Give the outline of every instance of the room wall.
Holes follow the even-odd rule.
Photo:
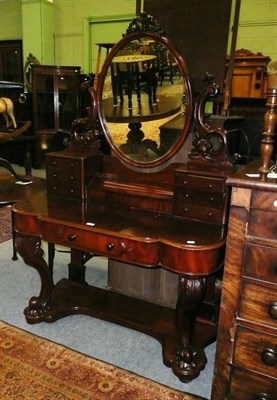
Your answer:
[[[22,29],[21,10],[21,6],[18,0],[5,0],[0,2],[0,40],[18,40],[22,39]]]
[[[55,51],[55,61],[57,65],[80,65],[85,73],[94,71],[84,71],[84,66],[87,64],[84,52],[87,51],[88,39],[86,35],[87,24],[89,19],[95,18],[115,16],[126,14],[136,15],[136,0],[81,0],[77,1],[73,0],[54,0],[54,29]]]
[[[240,49],[242,48],[250,50],[254,53],[261,52],[263,55],[268,56],[272,59],[277,59],[277,0],[241,0],[240,16],[236,49]],[[233,0],[233,11],[235,3],[236,0]],[[228,49],[230,50],[230,39]]]
[[[37,1],[23,0],[21,12],[22,18],[23,58],[26,59],[29,54],[32,53],[39,60],[41,64],[49,64],[51,65],[55,63],[54,58],[54,15],[53,3],[48,0],[41,0]]]
[[[84,50],[87,46],[84,42],[84,32],[87,20],[91,18],[110,17],[121,15],[136,15],[136,0],[53,0],[53,11],[54,18],[53,25],[54,47],[53,51],[42,52],[43,44],[37,39],[41,32],[35,32],[37,17],[37,8],[45,7],[45,3],[50,0],[0,0],[0,40],[24,40],[24,34],[28,45],[24,46],[24,61],[30,52],[39,59],[40,62],[45,64],[68,65],[78,65],[82,67],[85,65],[85,59]],[[29,7],[30,11],[28,16],[22,14],[22,7]],[[27,22],[27,27],[22,28],[22,20]],[[48,28],[52,29],[52,24],[48,22]]]

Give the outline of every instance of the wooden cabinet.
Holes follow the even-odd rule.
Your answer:
[[[236,51],[234,67],[233,71],[231,95],[232,98],[266,98],[267,82],[267,65],[270,60],[270,58],[259,53],[255,54],[248,50],[242,49]],[[227,69],[229,65],[229,59],[227,59]]]
[[[80,67],[76,66],[59,66],[37,65],[31,65],[32,87],[33,117],[33,127],[34,131],[39,137],[38,143],[40,152],[47,151],[49,145],[49,141],[54,134],[60,130],[65,131],[69,131],[72,123],[79,115],[80,76]]]
[[[227,180],[232,187],[232,191],[230,215],[221,304],[212,399],[217,400],[227,399],[238,400],[272,400],[277,398],[277,179],[267,179],[266,183],[250,177],[246,173],[258,173],[259,166],[256,161]]]

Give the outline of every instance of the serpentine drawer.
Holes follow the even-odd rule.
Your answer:
[[[114,259],[136,263],[141,265],[150,266],[157,266],[159,262],[159,244],[155,241],[151,242],[146,240],[142,241],[106,234],[102,232],[100,233],[89,228],[85,229],[67,226],[42,220],[41,227],[42,238],[50,243],[54,243],[68,247],[74,248],[107,256]]]

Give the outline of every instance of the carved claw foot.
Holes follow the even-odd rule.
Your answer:
[[[50,308],[47,304],[42,304],[39,297],[38,297],[33,296],[29,301],[29,306],[25,308],[24,313],[25,316],[28,323],[32,324],[41,322],[46,320],[47,316],[50,312]]]
[[[172,366],[173,373],[179,378],[182,382],[187,383],[194,379],[198,377],[200,373],[205,367],[207,360],[206,356],[203,350],[199,349],[195,350],[177,350],[176,354],[176,358]]]

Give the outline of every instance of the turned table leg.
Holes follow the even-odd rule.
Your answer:
[[[194,347],[193,339],[194,337],[195,325],[199,307],[202,303],[206,290],[206,278],[196,279],[188,279],[181,275],[179,281],[177,306],[176,307],[176,322],[177,344],[176,356],[172,367],[174,374],[176,374],[182,382],[188,382],[197,377],[202,369],[205,367],[207,360],[203,349],[198,349]]]
[[[276,134],[275,131],[277,124],[277,74],[269,75],[268,82],[267,96],[267,100],[266,104],[267,110],[264,116],[264,129],[263,136],[260,148],[261,154],[261,158],[262,164],[260,168],[260,181],[266,181],[270,168],[270,162],[273,151],[275,138]]]
[[[84,261],[85,253],[79,250],[71,249],[70,254],[71,255],[69,267],[69,279],[79,283],[85,283],[85,276],[86,268],[84,264]]]
[[[41,289],[38,297],[34,296],[29,300],[29,306],[24,311],[27,322],[31,324],[44,321],[49,311],[49,303],[54,285],[51,271],[44,258],[44,252],[41,248],[41,237],[16,234],[15,241],[16,250],[23,259],[26,264],[34,268],[38,271],[41,281]]]

